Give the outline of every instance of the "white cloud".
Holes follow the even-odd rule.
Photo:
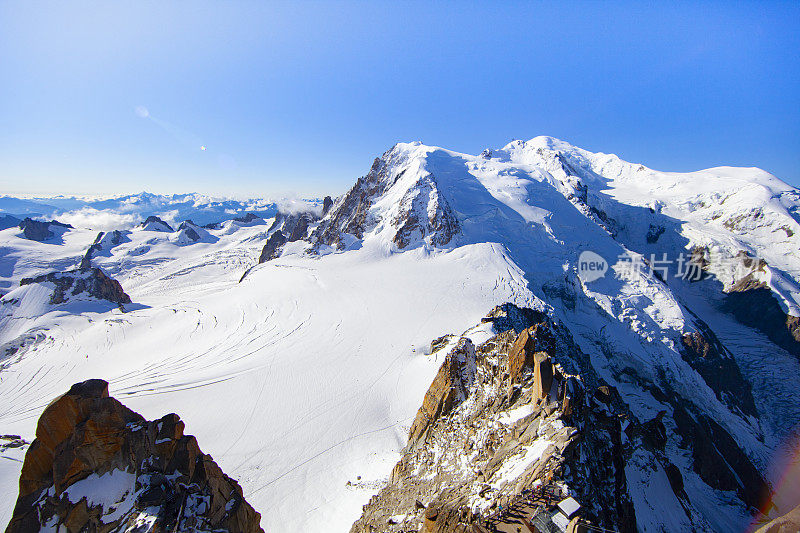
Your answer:
[[[149,110],[145,107],[146,106],[140,105],[135,108],[135,113],[141,118],[148,118],[150,115]]]
[[[294,214],[304,212],[313,212],[320,215],[322,207],[306,200],[294,197],[296,198],[284,198],[276,201],[277,208],[280,212],[288,214]]]
[[[80,209],[61,213],[53,216],[59,221],[70,224],[77,228],[84,228],[101,231],[105,231],[117,229],[127,229],[133,227],[142,220],[140,215],[135,213],[125,213],[107,209],[103,210],[99,210],[89,207],[85,207]]]

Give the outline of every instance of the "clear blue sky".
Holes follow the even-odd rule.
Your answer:
[[[196,192],[244,195],[341,193],[370,168],[371,159],[398,141],[417,140],[469,153],[540,135],[552,135],[593,151],[603,151],[662,170],[688,171],[725,164],[762,167],[794,185],[800,184],[800,2],[628,3],[317,2],[304,4],[256,2],[8,2],[0,2],[0,193]]]

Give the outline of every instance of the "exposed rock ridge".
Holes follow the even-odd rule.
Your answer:
[[[312,212],[305,212],[289,214],[279,212],[276,216],[268,231],[269,236],[260,254],[259,263],[263,263],[272,259],[279,257],[285,244],[289,242],[294,242],[307,239],[310,227],[319,220],[319,216]]]
[[[626,489],[624,439],[612,392],[601,401],[585,391],[588,385],[580,376],[570,375],[556,361],[565,344],[553,324],[540,312],[505,305],[493,311],[486,320],[501,325],[513,324],[522,330],[508,329],[475,347],[468,338],[444,337],[435,341],[438,350],[450,349],[430,388],[410,432],[408,444],[399,463],[393,469],[390,483],[364,507],[362,517],[350,528],[353,533],[380,531],[472,532],[474,526],[487,527],[487,520],[521,495],[544,485],[560,498],[572,495],[586,504],[585,520],[621,531],[635,531],[635,515]],[[522,364],[516,385],[511,383],[509,363],[512,352]],[[602,483],[592,487],[580,479],[592,469],[602,471]],[[475,367],[457,362],[470,360],[474,352]],[[546,348],[551,352],[518,353]],[[461,369],[465,376],[452,375]]]
[[[680,351],[683,359],[698,372],[708,385],[714,392],[718,399],[734,411],[747,415],[758,416],[756,409],[751,386],[743,376],[732,354],[722,344],[708,325],[698,317],[694,315],[694,324],[696,331],[683,333],[680,340],[681,346]]]
[[[460,338],[456,345],[447,355],[425,396],[421,406],[409,432],[409,443],[424,442],[426,433],[434,422],[441,417],[448,415],[455,406],[466,399],[475,376],[476,369],[475,362],[475,347],[470,339]]]
[[[341,249],[345,247],[344,233],[359,239],[363,237],[365,231],[372,222],[369,218],[369,211],[375,199],[387,191],[400,176],[392,176],[391,155],[394,149],[390,149],[380,158],[375,159],[370,170],[366,176],[360,177],[349,191],[333,203],[328,213],[313,233],[311,238],[315,245],[326,245]]]
[[[346,194],[332,203],[329,210],[310,237],[313,246],[312,251],[318,251],[321,246],[330,246],[339,250],[347,248],[353,239],[360,240],[368,232],[378,227],[380,231],[389,228],[387,236],[400,250],[418,243],[424,243],[431,246],[443,246],[451,242],[453,238],[461,229],[458,217],[438,185],[436,178],[422,169],[412,169],[406,152],[394,147],[375,160],[369,172],[358,180]],[[398,199],[388,215],[381,217],[374,216],[372,208],[394,186],[405,189],[397,191]],[[410,171],[419,176],[412,179]]]
[[[23,231],[23,236],[27,239],[42,242],[54,237],[54,233],[51,231],[50,226],[54,226],[66,229],[73,229],[73,226],[53,220],[49,221],[37,221],[27,217],[17,226]]]
[[[454,211],[440,191],[434,175],[427,174],[405,193],[400,203],[400,210],[392,222],[397,229],[393,241],[401,250],[417,241],[423,241],[432,246],[443,246],[449,243],[460,230],[460,226]]]
[[[35,439],[26,453],[20,477],[20,490],[14,513],[5,533],[21,533],[63,527],[68,531],[122,531],[149,532],[196,531],[260,532],[260,516],[244,499],[239,484],[225,475],[209,455],[203,454],[193,436],[183,434],[184,424],[176,414],[170,414],[150,423],[108,395],[108,384],[101,380],[90,380],[75,385],[45,409],[38,422]]]
[[[98,233],[92,245],[87,250],[83,257],[79,266],[79,270],[86,270],[90,269],[92,264],[91,262],[95,254],[103,251],[107,251],[123,242],[126,236],[122,231],[114,230],[107,233],[102,231]]]
[[[523,527],[507,510],[512,502],[545,531],[549,517],[525,501],[541,489],[557,500],[571,496],[582,504],[580,519],[609,530],[633,532],[649,522],[646,508],[642,524],[638,524],[633,485],[640,496],[643,488],[658,485],[663,498],[670,494],[682,514],[674,523],[696,530],[714,529],[693,498],[694,490],[683,477],[695,472],[708,487],[734,495],[751,514],[770,492],[760,473],[729,432],[670,389],[669,383],[639,384],[666,408],[651,418],[638,419],[614,387],[603,382],[564,326],[552,321],[545,313],[504,304],[485,317],[497,334],[475,347],[467,338],[446,335],[432,342],[432,352],[447,354],[430,387],[410,431],[408,444],[392,472],[389,484],[364,507],[362,516],[353,526],[351,532],[385,531],[472,532],[474,526],[489,528],[490,524]],[[698,322],[698,331],[686,335],[687,354],[715,366],[727,357],[717,339]],[[737,380],[717,386],[718,390],[737,395]],[[631,368],[630,380],[640,381]],[[474,360],[474,367],[458,362]],[[739,400],[745,408],[750,399]]]
[[[20,282],[21,286],[37,283],[49,282],[55,286],[50,301],[53,304],[65,303],[70,297],[85,295],[99,299],[103,299],[120,305],[131,303],[131,299],[124,291],[118,281],[105,274],[101,269],[90,267],[81,269],[62,272],[54,272],[30,278],[23,278]]]
[[[167,222],[154,215],[150,215],[152,216],[148,216],[146,220],[140,224],[140,227],[146,230],[151,231],[174,232],[174,229]]]

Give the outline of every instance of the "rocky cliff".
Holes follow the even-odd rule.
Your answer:
[[[25,533],[42,530],[108,532],[113,531],[150,532],[197,531],[260,532],[260,515],[245,501],[238,483],[224,474],[210,456],[203,453],[194,437],[183,433],[184,424],[176,414],[169,414],[156,421],[148,421],[108,395],[108,383],[101,380],[90,380],[75,385],[46,408],[38,422],[35,439],[26,453],[19,483],[19,495],[6,533]]]
[[[461,532],[515,531],[526,523],[543,531],[591,526],[622,532],[635,531],[652,520],[647,514],[637,518],[637,503],[644,514],[648,511],[629,490],[630,481],[638,482],[643,469],[663,478],[660,489],[678,501],[683,523],[701,531],[710,527],[685,490],[685,476],[697,474],[707,485],[733,495],[754,512],[768,488],[752,463],[723,428],[671,391],[645,390],[672,407],[647,420],[637,419],[617,391],[596,374],[566,328],[541,313],[507,304],[494,310],[484,321],[494,334],[475,345],[469,336],[446,336],[433,342],[432,353],[447,353],[410,429],[408,443],[387,484],[366,506],[350,532],[393,531]],[[676,449],[693,457],[691,472],[681,471],[669,451]],[[580,511],[566,519],[556,505],[571,498],[580,504]]]

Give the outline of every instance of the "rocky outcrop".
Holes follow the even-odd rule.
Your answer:
[[[107,251],[123,242],[126,238],[127,231],[124,233],[118,230],[114,230],[107,233],[102,231],[98,233],[93,243],[87,250],[81,261],[79,268],[81,270],[87,270],[91,268],[91,262],[94,255],[103,251]]]
[[[397,228],[393,241],[400,249],[406,248],[413,243],[423,241],[434,246],[443,246],[449,243],[460,230],[460,226],[457,217],[444,196],[440,192],[437,182],[432,175],[426,175],[406,192],[400,203],[400,210],[392,222],[393,226]]]
[[[302,214],[293,219],[296,221],[291,226],[291,230],[287,238],[288,242],[294,242],[306,238],[309,226],[309,224],[316,218],[310,214]]]
[[[368,213],[374,199],[387,191],[399,176],[392,178],[388,161],[390,150],[381,158],[376,158],[368,174],[358,179],[352,188],[332,206],[329,213],[312,234],[312,241],[317,245],[326,245],[341,249],[345,247],[344,234],[349,234],[359,239],[363,237],[364,232],[368,224]]]
[[[534,367],[536,363],[535,358],[536,352],[553,353],[555,346],[555,341],[552,333],[549,329],[546,322],[542,321],[522,331],[517,338],[509,353],[508,358],[510,381],[511,385],[522,382],[524,373]]]
[[[691,449],[693,460],[693,469],[708,485],[716,489],[735,492],[751,509],[757,510],[760,504],[770,496],[770,489],[761,474],[748,457],[739,447],[731,435],[715,421],[704,415],[694,413],[692,407],[678,405],[675,410],[673,416],[684,447]]]
[[[201,452],[195,437],[183,434],[184,424],[176,414],[169,414],[156,421],[148,421],[109,396],[107,382],[100,380],[90,380],[75,385],[45,409],[38,422],[35,439],[26,453],[20,479],[18,499],[6,533],[25,533],[46,528],[70,531],[149,531],[153,532],[198,531],[260,532],[260,515],[245,501],[239,484],[224,474],[211,457]]]
[[[292,214],[278,213],[268,231],[270,235],[267,240],[263,248],[259,260],[259,264],[281,256],[280,255],[282,247],[288,242],[295,242],[301,240],[307,239],[309,229],[313,223],[317,221],[319,217],[315,214],[311,212],[303,212]]]
[[[322,207],[322,217],[326,216],[333,204],[333,199],[329,196],[325,196]]]
[[[65,229],[74,229],[71,225],[58,222],[54,220],[47,222],[34,220],[28,217],[26,217],[18,226],[23,232],[24,238],[31,240],[42,242],[52,238],[54,234],[50,227],[52,226]]]
[[[202,227],[190,220],[186,220],[179,225],[177,229],[177,235],[173,241],[175,244],[183,246],[190,245],[200,242],[211,243],[217,242],[220,239],[208,232],[207,229]]]
[[[461,338],[455,347],[446,357],[431,385],[426,393],[422,404],[410,429],[409,438],[410,443],[424,442],[427,431],[435,420],[450,413],[456,405],[464,400],[467,396],[475,374],[475,347],[469,339]]]
[[[147,231],[151,231],[168,232],[172,233],[174,230],[170,225],[155,215],[150,215],[152,216],[148,216],[146,220],[140,224],[141,228]]]
[[[538,399],[544,399],[549,395],[553,380],[553,365],[550,356],[545,352],[536,352],[534,355],[533,398]]]
[[[119,305],[131,303],[131,299],[124,291],[118,281],[105,274],[100,268],[90,268],[50,273],[30,278],[23,278],[20,282],[21,286],[37,283],[51,283],[55,286],[49,303],[58,304],[63,303],[73,297],[86,296],[109,301]]]
[[[619,531],[636,531],[636,519],[625,481],[626,451],[619,400],[607,386],[609,398],[603,401],[586,392],[587,384],[581,376],[570,375],[556,361],[563,350],[577,350],[538,312],[505,305],[494,309],[487,320],[496,324],[515,324],[521,333],[509,328],[474,348],[475,368],[453,363],[472,341],[445,337],[435,341],[439,353],[445,344],[451,349],[433,381],[410,432],[409,441],[391,475],[390,482],[364,506],[362,517],[351,527],[351,533],[419,531],[445,533],[503,530],[511,531],[527,527],[517,518],[525,514],[545,532],[555,527],[548,514],[530,502],[537,497],[556,502],[570,496],[588,504],[580,519]],[[520,382],[512,386],[510,379],[510,357],[524,352],[531,349],[531,371],[518,373]],[[536,352],[537,332],[549,331],[549,353]],[[463,378],[452,374],[465,371]]]
[[[287,241],[281,230],[277,230],[268,238],[263,248],[259,258],[259,264],[268,261],[277,257],[280,255],[280,249]]]
[[[318,216],[311,212],[301,212],[292,214],[278,213],[268,232],[281,231],[286,238],[288,242],[295,242],[306,238],[310,225],[318,220]]]
[[[241,217],[235,217],[231,220],[244,224],[250,224],[263,219],[257,215],[253,213],[248,213]]]
[[[719,400],[733,409],[748,415],[757,416],[752,390],[750,385],[744,378],[732,354],[724,347],[710,328],[698,318],[694,318],[697,331],[685,333],[680,337],[682,358],[701,375],[704,380],[713,391]]]
[[[330,196],[326,196],[322,201],[322,215],[323,217],[328,214],[328,210],[329,212],[333,206],[333,200]]]
[[[201,237],[197,232],[201,229],[194,222],[190,220],[186,220],[179,225],[178,231],[185,235],[187,239],[193,242],[201,241]]]

